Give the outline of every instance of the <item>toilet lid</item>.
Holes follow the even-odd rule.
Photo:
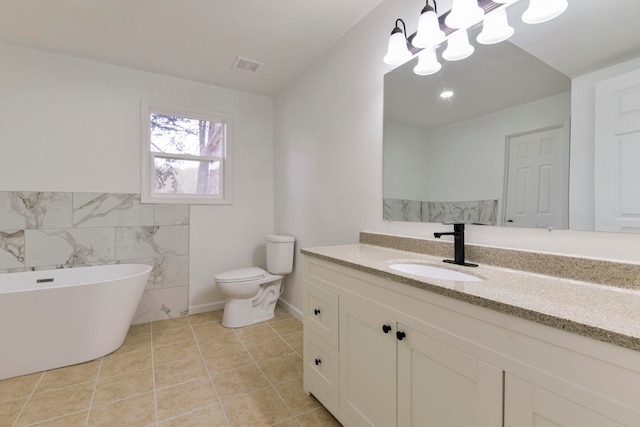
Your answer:
[[[251,267],[249,268],[240,269],[224,272],[219,274],[215,276],[215,280],[221,282],[240,282],[259,279],[265,277],[266,272],[262,269],[257,267]]]

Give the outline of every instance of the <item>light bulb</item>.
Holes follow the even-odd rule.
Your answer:
[[[445,41],[446,37],[445,33],[440,28],[438,18],[433,8],[427,5],[423,9],[418,22],[417,32],[411,43],[416,47],[421,48],[431,48],[437,46]]]
[[[553,19],[563,13],[567,9],[568,5],[567,0],[530,0],[528,9],[523,13],[522,18],[523,22],[530,24],[542,23]]]
[[[392,32],[389,41],[387,53],[383,59],[384,62],[389,65],[400,65],[412,58],[412,54],[408,49],[406,40],[403,32],[396,26]]]
[[[482,44],[491,44],[498,43],[507,39],[514,33],[514,29],[509,26],[506,11],[507,10],[503,8],[487,14],[484,20],[482,32],[477,36],[477,41]]]
[[[426,49],[419,53],[419,57],[417,65],[413,69],[414,73],[418,75],[429,75],[437,73],[441,69],[442,65],[438,61],[435,49],[426,50]]]
[[[466,29],[481,21],[484,15],[484,10],[478,6],[477,0],[453,0],[452,9],[445,19],[445,23],[449,28],[458,29]]]
[[[463,30],[458,30],[451,34],[448,40],[447,49],[443,52],[442,57],[449,61],[455,61],[464,59],[470,56],[475,51],[474,47],[469,43],[467,29],[461,29]]]

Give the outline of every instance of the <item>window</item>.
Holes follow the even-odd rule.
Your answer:
[[[186,111],[175,108],[159,108],[143,104],[142,113],[142,140],[141,144],[142,174],[142,202],[149,203],[230,204],[231,200],[230,183],[230,141],[230,117],[226,115]]]

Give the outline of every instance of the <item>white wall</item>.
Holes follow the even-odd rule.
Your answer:
[[[275,230],[297,236],[299,248],[357,242],[359,232],[364,230],[432,238],[433,232],[447,228],[440,224],[386,222],[382,221],[382,161],[383,75],[389,69],[381,62],[386,50],[389,33],[396,18],[416,17],[415,2],[406,0],[385,0],[306,72],[277,96],[275,102]],[[613,234],[564,230],[558,231],[468,226],[467,241],[473,243],[599,258],[640,262],[640,236],[627,234]],[[302,271],[298,268],[286,281],[284,298],[298,308],[302,307]],[[299,253],[297,259],[299,265],[302,257]]]
[[[503,196],[506,144],[507,136],[550,126],[568,124],[570,116],[570,92],[561,94],[436,129],[426,131],[410,126],[387,121],[384,130],[384,197],[414,200],[445,201],[456,201],[494,199],[501,200]]]
[[[427,132],[423,129],[408,125],[387,120],[384,124],[383,180],[383,193],[386,198],[427,201],[435,201],[431,196],[431,182],[428,177],[432,169],[433,158],[427,138]]]
[[[213,289],[213,275],[231,268],[265,264],[264,253],[264,237],[273,231],[273,102],[270,98],[159,75],[0,44],[0,150],[0,191],[46,191],[140,193],[140,103],[142,98],[152,103],[174,105],[190,109],[229,113],[233,118],[233,204],[229,206],[192,206],[190,216],[190,306],[209,307],[223,302],[222,296]]]

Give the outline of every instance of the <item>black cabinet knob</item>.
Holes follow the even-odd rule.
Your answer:
[[[317,317],[320,313],[320,309],[314,309],[314,313]]]
[[[397,331],[396,334],[397,339],[401,341],[402,340],[406,337],[406,335],[405,333],[401,331]]]
[[[320,365],[321,363],[321,359],[317,359],[316,357],[315,361],[315,365]]]
[[[383,332],[386,334],[390,332],[392,328],[391,327],[390,325],[383,325],[382,328]]]

